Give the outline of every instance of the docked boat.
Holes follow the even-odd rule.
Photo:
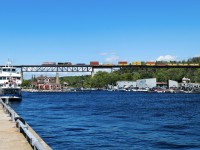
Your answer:
[[[17,72],[17,68],[12,66],[11,64],[12,63],[8,61],[5,66],[1,67],[0,68],[0,95],[1,99],[17,100],[21,100],[21,85],[22,81],[21,80],[21,76],[19,72]]]

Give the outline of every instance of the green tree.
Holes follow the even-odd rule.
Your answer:
[[[104,72],[101,71],[97,72],[91,80],[92,80],[91,84],[92,82],[92,87],[99,88],[103,88],[107,86],[110,81],[110,79],[108,75],[108,72]]]
[[[135,72],[132,77],[132,80],[135,81],[139,79],[141,79],[141,74],[139,72]]]
[[[22,85],[22,87],[26,88],[25,87],[27,88],[30,87],[31,83],[30,80],[23,80]]]
[[[193,79],[194,77],[194,82],[200,83],[200,69],[197,69],[194,74]]]

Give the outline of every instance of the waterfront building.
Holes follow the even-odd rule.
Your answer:
[[[178,83],[177,81],[172,80],[168,80],[168,82],[156,82],[156,78],[142,79],[141,79],[134,81],[117,81],[116,84],[117,89],[128,90],[128,91],[135,90],[137,91],[138,89],[145,90],[152,90],[152,89],[156,90],[160,89],[161,90],[169,89],[174,90],[179,90],[175,92],[183,92],[187,91],[192,92],[196,92],[200,93],[200,84],[198,83],[191,83],[189,78],[185,78],[185,76],[182,80],[182,83]]]
[[[116,85],[118,88],[119,89],[133,88],[136,87],[136,81],[118,81],[117,80]]]
[[[183,77],[182,80],[183,86],[185,84],[186,86],[189,82],[190,84],[190,79],[189,78]]]
[[[56,82],[58,82],[58,81],[56,77],[49,77],[41,75],[42,76],[37,77],[31,82],[31,86],[36,89],[41,90],[61,90],[61,84]]]
[[[140,79],[136,81],[136,86],[141,89],[146,88],[152,88],[157,86],[156,78],[150,78],[148,79]]]
[[[173,80],[168,80],[168,87],[171,88],[178,88],[179,86],[178,82]]]
[[[117,81],[116,83],[116,87],[117,85],[118,89],[126,89],[141,88],[139,89],[148,88],[152,88],[157,86],[156,78],[151,78],[149,79],[141,79],[134,81]]]
[[[187,88],[194,89],[200,89],[200,84],[198,83],[191,83],[189,78],[184,77],[183,79],[182,77],[182,83],[180,83],[180,85],[182,88],[186,88],[187,90]]]

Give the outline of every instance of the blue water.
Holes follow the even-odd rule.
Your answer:
[[[200,94],[167,94],[145,93],[122,92],[91,91],[93,92],[54,93],[23,93],[23,100],[19,103],[13,103],[11,104],[14,109],[43,139],[46,143],[56,150],[111,150],[154,150],[169,149],[194,150],[200,149]]]

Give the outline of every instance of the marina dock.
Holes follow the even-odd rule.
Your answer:
[[[34,149],[39,150],[51,150],[51,149],[27,123],[9,106],[4,103],[3,102],[0,97],[0,140],[1,144],[0,145],[0,149],[5,150],[30,150]]]
[[[23,134],[20,133],[14,122],[12,122],[10,116],[4,112],[3,107],[4,106],[0,105],[0,138],[1,140],[0,149],[5,150],[31,150],[32,148],[23,135]]]

